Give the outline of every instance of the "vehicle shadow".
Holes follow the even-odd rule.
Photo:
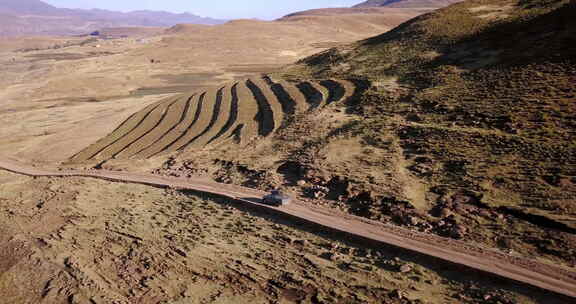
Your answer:
[[[255,203],[262,204],[262,198],[246,197],[241,197],[243,198],[239,198],[239,200],[248,201]]]
[[[416,264],[435,272],[444,279],[472,287],[481,285],[483,290],[507,290],[522,294],[542,304],[560,304],[571,303],[571,298],[509,279],[503,278],[493,274],[409,250],[382,242],[366,238],[312,222],[307,221],[283,212],[280,208],[269,208],[261,203],[261,198],[249,197],[234,200],[216,195],[188,190],[179,190],[182,194],[209,200],[227,207],[231,207],[254,216],[258,216],[275,224],[282,225],[318,236],[330,241],[339,242],[354,250],[350,250],[357,257],[378,256],[373,266],[389,271],[398,272],[397,266],[391,265],[390,261],[395,261],[398,257],[404,262]],[[346,265],[337,265],[342,269],[346,269]],[[253,204],[247,202],[258,203]]]

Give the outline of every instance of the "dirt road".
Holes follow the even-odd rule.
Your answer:
[[[80,177],[95,178],[119,182],[135,183],[159,187],[167,187],[204,192],[224,196],[241,203],[268,210],[275,213],[294,217],[301,220],[363,239],[391,245],[428,255],[450,262],[462,265],[541,288],[571,297],[576,298],[576,271],[557,267],[525,258],[508,255],[490,249],[478,247],[459,241],[413,231],[395,226],[378,223],[332,210],[311,205],[298,201],[288,206],[276,207],[262,205],[257,203],[264,193],[257,190],[236,186],[217,183],[206,179],[192,178],[187,179],[166,177],[147,174],[99,170],[81,171],[37,168],[10,160],[0,160],[0,168],[11,172],[29,176],[60,177]]]

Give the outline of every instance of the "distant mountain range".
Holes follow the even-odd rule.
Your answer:
[[[145,26],[162,27],[169,27],[181,23],[204,24],[219,24],[226,21],[202,17],[187,13],[178,14],[160,11],[135,11],[126,13],[99,9],[86,10],[58,8],[39,0],[0,0],[0,36],[31,35],[66,35],[81,34],[107,27]]]
[[[463,1],[464,0],[368,0],[352,7],[357,8],[379,7],[402,8],[438,8],[447,6],[451,4]]]

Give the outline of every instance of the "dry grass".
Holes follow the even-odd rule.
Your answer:
[[[576,110],[573,106],[576,78],[574,15],[576,11],[573,1],[501,1],[479,0],[463,2],[416,18],[385,34],[357,43],[355,48],[336,48],[309,58],[286,72],[293,77],[339,78],[344,77],[370,80],[374,86],[362,94],[349,111],[360,115],[361,120],[353,126],[350,136],[368,139],[363,143],[367,149],[404,161],[410,178],[427,186],[420,191],[429,205],[428,216],[440,210],[449,210],[458,224],[467,227],[466,238],[489,245],[574,266],[573,232],[576,224],[576,137],[574,121]],[[396,201],[415,201],[403,194],[407,191],[394,190],[394,184],[402,185],[402,175],[392,172],[387,184],[379,185],[382,198],[393,196]],[[372,201],[372,207],[361,209],[365,217],[380,218],[382,214],[394,217],[395,213],[379,198]],[[472,214],[461,206],[471,203],[480,208],[505,217],[505,222]],[[485,13],[496,11],[499,18],[486,18]],[[385,169],[386,162],[374,162],[373,167]],[[368,188],[374,183],[358,182]],[[436,218],[445,219],[446,213]],[[346,64],[347,70],[339,69]]]
[[[148,145],[133,145],[127,148],[116,156],[120,158],[127,158],[139,153],[152,145],[163,137],[181,121],[187,109],[189,97],[187,96],[180,96],[178,100],[169,106],[166,110],[166,112],[163,118],[156,127],[138,140],[144,143],[151,143]]]
[[[299,83],[293,84],[283,81],[275,82],[266,76],[262,78],[252,78],[233,85],[212,89],[193,95],[187,94],[169,98],[155,106],[150,106],[132,116],[107,137],[99,141],[74,157],[71,161],[78,161],[94,159],[106,160],[112,158],[151,157],[163,153],[191,150],[200,150],[209,144],[219,145],[232,139],[245,145],[249,144],[258,136],[264,138],[272,136],[279,128],[284,128],[293,121],[294,116],[308,112],[311,106],[307,101],[310,90],[299,90]],[[318,103],[327,104],[345,101],[356,93],[356,86],[353,82],[336,80],[326,80],[310,83],[322,93],[322,99]]]
[[[154,110],[160,105],[156,103],[150,105],[146,107],[140,111],[134,114],[120,125],[110,134],[106,137],[93,144],[79,153],[73,156],[71,160],[81,160],[90,159],[94,157],[103,150],[122,138],[126,134],[137,128],[142,121]]]
[[[163,151],[173,143],[177,141],[186,131],[193,122],[198,110],[199,100],[203,94],[195,94],[189,97],[188,105],[187,109],[184,110],[182,120],[172,129],[166,134],[147,148],[143,150],[138,153],[138,157],[147,158],[157,154]]]
[[[0,181],[6,191],[0,193],[0,221],[3,225],[0,240],[2,263],[0,282],[0,292],[5,303],[66,303],[70,302],[123,303],[192,303],[196,302],[251,303],[283,302],[330,303],[381,303],[401,304],[408,301],[453,304],[482,302],[485,296],[506,303],[561,303],[543,292],[505,281],[487,279],[481,274],[460,271],[457,267],[393,248],[376,248],[344,240],[319,229],[245,208],[221,199],[142,186],[78,178],[66,179],[28,178],[0,172]],[[24,233],[30,237],[20,237]]]
[[[227,86],[222,89],[221,93],[219,108],[218,112],[214,112],[213,118],[207,128],[200,134],[187,146],[183,147],[183,149],[196,149],[204,147],[211,139],[216,137],[219,131],[226,125],[230,118],[234,113],[235,108],[233,105],[232,86]]]
[[[118,154],[131,147],[136,151],[147,146],[146,143],[139,142],[139,139],[143,137],[155,128],[163,119],[167,111],[179,98],[175,97],[172,97],[162,102],[155,108],[147,114],[145,116],[135,128],[121,135],[119,139],[100,151],[95,157],[97,159],[107,159],[116,157]]]

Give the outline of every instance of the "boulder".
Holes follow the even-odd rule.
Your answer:
[[[413,267],[412,266],[408,264],[405,264],[401,266],[400,269],[399,269],[401,273],[407,273],[412,271],[413,269]]]

